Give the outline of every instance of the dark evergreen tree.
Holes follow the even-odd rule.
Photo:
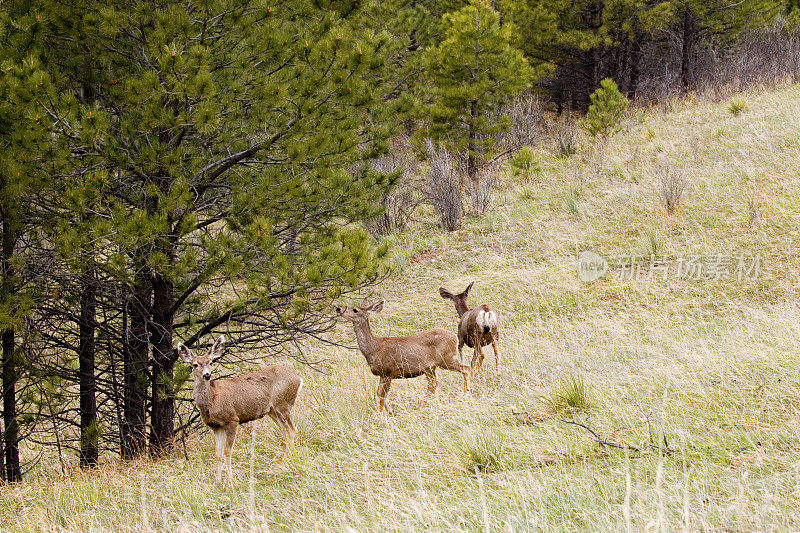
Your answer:
[[[779,14],[784,6],[781,0],[664,0],[648,3],[646,12],[643,16],[650,32],[668,28],[678,35],[680,40],[680,67],[679,80],[681,89],[684,93],[689,90],[692,84],[695,58],[697,46],[704,39],[718,39],[732,43],[743,30],[764,24]]]
[[[22,380],[26,369],[24,347],[20,341],[25,332],[25,323],[30,317],[38,295],[37,264],[30,261],[29,249],[35,245],[36,237],[33,231],[37,219],[30,198],[46,185],[50,154],[48,148],[50,132],[41,102],[54,96],[51,80],[39,59],[41,23],[38,16],[25,7],[13,4],[0,17],[0,223],[2,227],[2,242],[0,248],[0,332],[2,338],[3,456],[3,478],[8,481],[20,481],[22,474],[19,456],[20,428],[19,412]]]

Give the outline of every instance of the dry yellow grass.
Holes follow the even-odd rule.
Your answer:
[[[489,357],[469,397],[460,392],[459,375],[441,371],[438,398],[424,403],[424,380],[396,381],[389,397],[396,416],[378,417],[374,379],[359,351],[309,343],[310,355],[330,360],[330,375],[301,369],[306,380],[296,417],[299,430],[296,452],[287,465],[275,465],[280,449],[271,421],[242,432],[234,452],[235,485],[231,487],[214,485],[209,434],[198,435],[189,445],[188,456],[122,465],[111,463],[89,474],[42,464],[19,486],[0,488],[0,525],[9,530],[39,531],[178,530],[546,530],[800,530],[800,365],[796,364],[800,340],[798,229],[800,225],[800,87],[792,85],[767,92],[750,92],[736,96],[747,108],[734,116],[725,102],[680,101],[672,112],[638,112],[604,148],[585,145],[577,155],[561,160],[547,146],[533,147],[542,172],[523,183],[507,178],[485,218],[469,220],[458,232],[445,234],[424,221],[393,237],[395,273],[378,291],[388,303],[371,321],[377,334],[403,334],[438,326],[455,329],[455,310],[435,292],[441,284],[458,291],[474,279],[471,303],[489,302],[504,314],[503,366],[497,371]],[[754,280],[606,279],[584,285],[575,276],[575,253],[590,248],[605,256],[655,249],[667,255],[755,252],[763,255],[763,272]],[[568,375],[581,377],[591,395],[591,409],[575,414],[611,443],[639,447],[641,454],[600,447],[586,430],[564,423],[546,407],[555,382]],[[659,178],[664,168],[682,169],[690,182],[677,212],[667,217],[658,199]],[[330,335],[341,343],[355,345],[350,323],[343,323]],[[664,436],[672,453],[666,454],[649,445],[663,446]],[[566,199],[577,199],[577,215]]]

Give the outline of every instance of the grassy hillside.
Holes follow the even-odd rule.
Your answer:
[[[301,369],[306,381],[296,415],[299,432],[295,453],[286,465],[276,464],[280,442],[269,420],[241,432],[232,461],[238,477],[232,487],[218,487],[213,482],[212,437],[204,432],[188,445],[186,455],[163,461],[104,466],[99,472],[81,473],[71,464],[63,476],[58,464],[38,466],[21,486],[0,488],[0,523],[6,529],[39,530],[346,530],[494,530],[774,530],[800,530],[800,308],[797,301],[800,288],[800,85],[736,96],[747,108],[734,115],[728,102],[680,101],[667,110],[640,111],[603,147],[584,144],[575,155],[562,159],[548,146],[533,147],[534,163],[525,174],[506,172],[487,215],[448,235],[423,220],[393,237],[395,274],[378,289],[386,308],[371,320],[377,334],[398,335],[438,326],[455,330],[455,309],[436,294],[440,284],[458,290],[475,280],[470,302],[494,304],[505,317],[499,370],[489,354],[469,396],[461,392],[459,374],[441,371],[438,398],[424,403],[425,379],[395,381],[390,396],[394,417],[377,416],[374,378],[359,351],[309,344],[309,356],[329,360],[329,375]],[[623,254],[670,256],[761,254],[761,275],[746,279],[694,280],[653,276],[632,280],[611,276],[587,285],[575,275],[575,254],[587,248],[607,257]],[[685,175],[689,184],[677,211],[667,216],[659,200],[660,178],[669,172]],[[571,412],[556,409],[566,383],[583,382],[590,408]],[[562,420],[586,422],[601,438],[613,444],[635,446],[640,452],[601,447],[587,430]],[[356,345],[351,326],[343,321],[331,337],[347,345]]]

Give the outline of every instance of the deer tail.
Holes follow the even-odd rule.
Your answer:
[[[496,332],[499,326],[497,313],[494,311],[489,311],[485,313],[484,321],[485,319],[485,327],[488,327],[492,332]]]
[[[476,317],[476,323],[479,328],[482,329],[484,333],[497,332],[499,326],[497,313],[492,310],[487,311],[479,310]]]
[[[497,313],[491,310],[485,311],[481,309],[478,312],[476,316],[476,323],[479,328],[482,329],[484,333],[488,333],[492,331],[497,331],[498,327],[498,320]]]

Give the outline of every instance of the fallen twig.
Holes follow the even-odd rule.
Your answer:
[[[600,445],[629,451],[640,452],[640,449],[634,446],[626,444],[619,444],[605,440],[587,424],[582,423],[574,420],[565,419],[561,419],[561,422],[568,424],[575,425],[588,431]]]

